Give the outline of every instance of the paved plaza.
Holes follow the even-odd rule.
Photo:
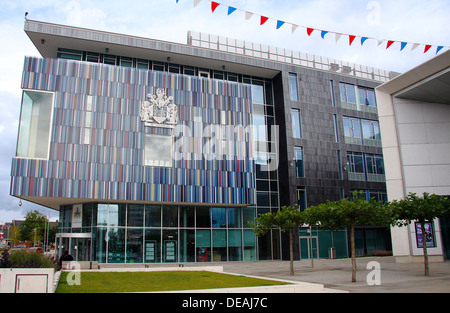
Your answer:
[[[351,283],[351,259],[338,259],[332,260],[326,259],[314,260],[312,268],[310,260],[294,261],[295,276],[289,276],[289,261],[232,262],[219,264],[224,266],[224,272],[235,273],[271,278],[275,278],[323,284],[325,288],[328,288],[352,292],[367,293],[450,293],[450,261],[435,263],[430,263],[430,276],[424,276],[424,268],[423,263],[415,264],[397,264],[394,257],[368,257],[357,259],[357,282]],[[379,279],[380,285],[368,285],[367,280],[369,274],[369,281],[374,281],[374,268],[367,269],[367,264],[373,260],[380,264]]]

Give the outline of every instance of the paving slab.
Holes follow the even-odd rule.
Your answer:
[[[357,282],[351,283],[351,259],[338,259],[332,260],[326,259],[314,260],[312,268],[311,260],[294,261],[295,276],[289,276],[289,261],[230,262],[226,263],[221,263],[224,267],[224,272],[247,274],[263,277],[284,279],[322,284],[327,288],[345,291],[363,293],[450,293],[450,261],[430,263],[430,276],[424,276],[424,268],[423,263],[412,263],[402,264],[396,263],[394,257],[369,257],[365,258],[357,258]],[[367,265],[379,265],[379,268],[371,266]]]

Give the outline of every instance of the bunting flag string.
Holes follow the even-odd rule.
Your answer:
[[[222,4],[216,1],[204,0],[210,2],[211,6],[211,12],[214,13],[219,6],[227,7],[227,17],[237,11],[242,11],[245,15],[245,20],[250,20],[254,15],[259,16],[259,22],[260,26],[264,25],[268,20],[272,20],[276,22],[276,31],[286,25],[290,25],[292,35],[300,27],[306,29],[306,34],[310,37],[316,30],[320,35],[323,40],[327,34],[335,34],[335,42],[337,43],[342,36],[348,36],[348,43],[351,47],[356,38],[360,38],[360,45],[363,46],[369,40],[376,41],[378,47],[386,42],[385,51],[396,43],[400,43],[400,51],[404,51],[407,46],[412,46],[410,51],[414,51],[417,47],[422,46],[424,47],[423,53],[427,53],[432,47],[436,47],[435,55],[445,48],[449,50],[450,46],[436,45],[418,43],[402,41],[382,39],[365,36],[360,36],[352,34],[346,34],[299,25],[281,20],[261,15],[234,7]],[[194,0],[194,8],[203,0]],[[181,0],[176,0],[177,5]]]

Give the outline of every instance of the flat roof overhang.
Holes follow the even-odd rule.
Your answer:
[[[280,71],[277,63],[236,54],[228,53],[195,47],[183,44],[162,41],[146,38],[88,29],[28,20],[26,20],[24,30],[43,58],[56,58],[58,48],[63,48],[93,52],[105,54],[108,48],[108,54],[166,62],[170,57],[170,63],[186,65],[217,70],[231,72],[267,78],[271,79],[277,75]]]
[[[377,90],[394,96],[400,98],[428,102],[435,103],[450,104],[450,50],[445,52],[414,68],[377,87]]]
[[[96,199],[74,198],[52,197],[23,196],[22,196],[13,196],[15,197],[36,204],[59,211],[60,206],[69,205],[91,203],[128,204],[168,205],[200,206],[208,206],[231,207],[246,207],[250,204],[238,204],[240,205],[232,204],[210,203],[202,203],[180,202],[172,202],[140,201],[108,199]]]

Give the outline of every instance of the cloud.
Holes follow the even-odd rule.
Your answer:
[[[77,1],[70,1],[61,11],[67,15],[66,20],[66,24],[74,26],[79,26],[87,28],[100,28],[105,27],[105,20],[107,16],[105,12],[98,8],[94,8],[84,7]]]

